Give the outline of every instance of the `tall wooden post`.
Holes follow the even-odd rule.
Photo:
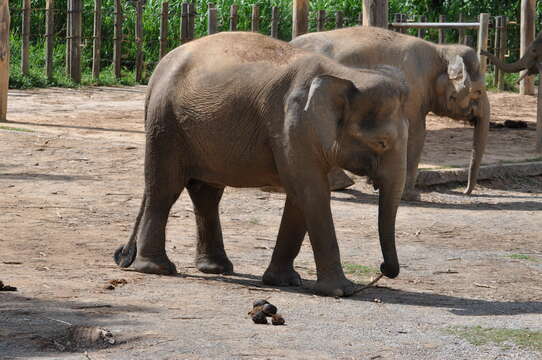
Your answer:
[[[46,31],[45,36],[46,40],[45,49],[45,70],[46,76],[48,81],[51,81],[53,76],[53,60],[54,38],[54,0],[46,0]]]
[[[113,42],[114,40],[113,49],[113,56],[114,72],[116,79],[121,79],[121,53],[123,36],[122,31],[122,21],[123,23],[122,14],[122,0],[114,0],[114,35]]]
[[[94,19],[93,42],[93,52],[92,75],[93,79],[95,80],[99,79],[101,68],[101,38],[102,16],[102,0],[95,0]]]
[[[143,75],[143,66],[144,68],[143,60],[144,62],[143,55],[142,47],[143,41],[143,12],[142,1],[138,0],[136,2],[136,14],[135,31],[136,53],[136,82],[141,82]]]
[[[181,44],[186,44],[189,40],[189,5],[186,1],[182,3],[181,11],[181,15],[180,34]]]
[[[258,5],[254,4],[252,5],[251,24],[251,31],[254,32],[259,32],[260,28],[260,9]]]
[[[67,0],[67,8],[66,31],[66,43],[65,50],[66,48],[65,57],[65,71],[67,76],[69,77],[71,72],[70,73],[71,59],[71,32],[72,26],[71,28],[72,11],[71,6],[72,8],[72,2],[71,0]]]
[[[81,38],[82,16],[82,0],[70,0],[72,4],[71,5],[71,19],[70,26],[71,24],[70,35],[71,40],[70,43],[70,76],[72,80],[76,83],[80,83],[81,79]]]
[[[418,37],[423,39],[425,37],[426,31],[425,29],[418,29],[417,35]],[[418,18],[418,22],[426,22],[427,20],[427,16],[423,15],[419,15]]]
[[[28,75],[29,71],[29,43],[31,28],[30,30],[31,10],[31,0],[23,0],[22,17],[22,37],[21,60],[21,71],[23,75]]]
[[[463,29],[459,29],[458,32],[458,44],[464,44],[465,42],[465,30]],[[458,21],[461,23],[465,22],[464,21],[464,15],[461,13],[460,12]]]
[[[344,18],[343,11],[336,11],[335,18],[335,27],[336,29],[343,28],[344,24]]]
[[[208,36],[217,32],[217,9],[213,7],[209,7],[208,10]]]
[[[188,26],[188,40],[190,41],[194,39],[195,37],[195,15],[196,17],[195,5],[193,2],[189,2],[188,11],[189,11]]]
[[[363,0],[363,26],[374,26],[388,29],[388,10],[389,12],[388,0]]]
[[[271,37],[276,38],[278,38],[278,28],[280,19],[280,15],[279,11],[280,11],[279,7],[273,5],[272,9],[271,28]]]
[[[299,36],[308,32],[309,5],[309,0],[293,0],[292,11],[293,11],[292,18],[292,38]]]
[[[317,14],[317,31],[320,32],[325,30],[326,15],[326,11],[324,10],[319,10]]]
[[[504,62],[505,55],[507,51],[507,46],[508,34],[507,30],[508,26],[508,17],[506,16],[502,16],[502,25],[500,37],[500,45],[499,43],[500,52],[499,56],[502,62]],[[499,69],[500,77],[499,75],[497,86],[500,91],[504,90],[504,72],[500,70]]]
[[[161,60],[167,53],[168,51],[168,21],[169,3],[166,1],[162,3],[162,9],[160,23],[160,37],[159,39],[160,43],[159,56]]]
[[[9,0],[0,0],[0,122],[4,122],[7,121],[6,115],[7,113],[8,90],[9,84],[9,35],[10,23],[9,4]]]
[[[230,8],[230,23],[229,30],[232,31],[237,31],[238,15],[238,5],[234,4],[232,4]]]
[[[482,74],[486,74],[487,64],[487,60],[486,56],[481,55],[481,50],[487,50],[488,39],[489,33],[489,13],[481,13],[479,18],[480,24],[478,35],[478,53],[480,65],[480,70]]]
[[[495,19],[495,26],[494,51],[494,55],[500,59],[501,59],[501,51],[500,47],[501,43],[500,39],[501,35],[502,28],[503,16],[496,16]],[[493,84],[496,88],[497,87],[499,80],[500,76],[502,76],[502,72],[500,70],[497,66],[493,66],[494,74],[494,79]]]
[[[536,14],[536,0],[521,0],[521,15],[520,38],[520,56],[524,55],[527,48],[534,39],[535,33],[535,25],[534,21]],[[525,95],[534,95],[534,76],[529,76],[524,78],[520,83],[520,94]],[[521,78],[527,70],[520,72]]]
[[[438,34],[438,43],[440,44],[444,44],[445,42],[445,30],[443,29],[439,29]],[[444,15],[439,15],[439,22],[441,22],[442,23],[446,21],[446,16]]]

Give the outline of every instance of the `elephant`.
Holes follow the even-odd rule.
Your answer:
[[[486,51],[482,51],[483,55],[487,56],[492,63],[503,71],[509,73],[519,72],[523,70],[527,70],[522,77],[538,74],[540,69],[542,71],[542,32],[537,35],[537,36],[533,42],[526,49],[523,56],[517,61],[513,63],[504,63],[497,57]]]
[[[293,46],[313,51],[329,57],[347,66],[361,68],[384,64],[395,66],[403,70],[410,90],[405,109],[409,124],[408,156],[407,165],[407,178],[403,199],[408,200],[419,199],[419,193],[415,189],[418,165],[420,161],[426,134],[426,115],[431,111],[435,114],[469,122],[475,126],[472,153],[468,175],[468,184],[464,194],[471,194],[475,186],[488,135],[490,108],[485,86],[484,74],[480,72],[479,60],[476,53],[472,48],[461,45],[439,45],[411,36],[376,27],[359,26],[323,32],[311,33],[297,37],[290,42]]]
[[[380,190],[378,228],[383,257],[381,272],[391,279],[400,274],[395,242],[395,220],[405,181],[408,122],[403,113],[408,88],[400,71],[391,67],[362,71],[344,66],[326,57],[293,47],[287,43],[257,33],[229,32],[204,37],[178,47],[161,60],[150,79],[145,102],[145,122],[144,195],[132,234],[127,243],[116,250],[114,258],[119,267],[128,267],[133,263],[136,271],[157,274],[175,274],[176,268],[165,252],[165,229],[170,209],[185,187],[193,203],[197,228],[196,267],[200,272],[231,274],[234,268],[225,252],[218,208],[225,187],[249,187],[280,186],[285,189],[286,197],[281,223],[271,261],[262,278],[264,283],[279,286],[300,286],[302,281],[293,264],[307,231],[313,250],[317,272],[316,292],[324,295],[347,296],[354,292],[353,284],[344,276],[330,206],[330,193],[326,173],[335,166],[372,178]]]

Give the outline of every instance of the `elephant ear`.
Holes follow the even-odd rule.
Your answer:
[[[337,130],[350,106],[351,99],[358,90],[351,81],[329,75],[321,75],[314,78],[311,82],[304,108],[304,114],[309,116],[314,124],[313,128],[317,134],[325,148],[331,147],[337,138]]]
[[[448,65],[447,69],[448,77],[454,88],[456,93],[460,93],[466,90],[469,91],[471,83],[469,74],[468,73],[464,61],[462,57],[457,55],[452,58]]]

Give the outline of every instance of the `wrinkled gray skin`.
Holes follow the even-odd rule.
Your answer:
[[[492,54],[484,50],[482,54],[488,56],[489,60],[494,64],[505,72],[512,73],[524,70],[528,70],[525,76],[537,74],[539,70],[538,66],[542,65],[542,33],[539,33],[533,42],[529,45],[524,54],[519,60],[513,63],[504,63]]]
[[[398,276],[399,268],[395,245],[395,217],[405,182],[408,123],[402,112],[407,90],[398,70],[388,67],[381,71],[371,70],[358,71],[341,65],[328,58],[295,48],[283,42],[254,33],[231,32],[213,35],[191,42],[172,51],[160,62],[150,80],[146,101],[146,117],[145,189],[142,206],[130,241],[115,252],[115,261],[122,267],[133,265],[138,272],[170,275],[177,271],[165,252],[165,227],[171,207],[186,187],[193,202],[198,232],[196,266],[200,271],[208,273],[233,273],[233,267],[224,250],[218,207],[225,186],[244,187],[283,186],[287,195],[283,216],[271,262],[263,277],[264,283],[276,285],[300,285],[302,281],[292,265],[307,231],[313,248],[317,271],[316,291],[324,295],[345,296],[353,293],[353,286],[343,273],[330,207],[330,195],[326,173],[335,166],[369,176],[380,189],[379,212],[379,233],[384,261],[381,267],[383,273],[390,278]]]
[[[409,124],[408,158],[406,187],[403,198],[410,200],[417,199],[420,195],[415,189],[417,170],[424,144],[426,132],[426,115],[431,111],[438,115],[471,122],[475,124],[472,154],[467,187],[465,193],[470,194],[475,187],[480,165],[486,144],[489,127],[489,104],[485,88],[484,76],[479,72],[479,62],[476,52],[470,47],[459,45],[439,45],[414,37],[375,27],[354,27],[325,32],[311,33],[298,37],[291,41],[292,45],[325,55],[347,66],[365,68],[383,64],[395,66],[404,71],[410,92],[405,109]]]

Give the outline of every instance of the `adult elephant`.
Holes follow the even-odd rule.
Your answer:
[[[325,55],[345,65],[353,67],[364,68],[382,64],[392,65],[402,69],[405,74],[410,91],[405,110],[410,124],[409,131],[407,177],[403,199],[416,199],[419,195],[415,190],[417,171],[421,156],[426,134],[426,115],[431,111],[438,115],[471,122],[475,125],[472,153],[468,176],[468,183],[465,193],[470,194],[475,186],[488,135],[490,108],[486,92],[484,76],[479,70],[480,66],[477,54],[472,48],[461,45],[439,45],[411,36],[375,27],[353,27],[325,32],[311,33],[298,37],[291,41],[292,45]]]
[[[225,186],[244,187],[283,186],[287,195],[282,220],[271,262],[263,277],[264,283],[278,285],[300,285],[300,278],[292,265],[307,231],[313,248],[317,271],[316,291],[322,294],[340,296],[353,294],[353,286],[343,273],[330,207],[330,196],[327,174],[334,165],[371,178],[380,190],[378,226],[383,256],[382,272],[391,279],[400,273],[395,244],[395,217],[405,182],[408,123],[402,112],[407,90],[399,70],[390,67],[360,71],[341,65],[330,59],[256,33],[230,32],[204,37],[173,50],[159,63],[150,80],[146,98],[145,127],[146,132],[145,187],[142,205],[130,241],[115,252],[115,260],[122,268],[134,264],[136,270],[144,273],[169,274],[177,272],[175,266],[168,258],[165,249],[165,229],[170,209],[186,186],[193,203],[198,232],[196,266],[200,271],[210,273],[232,273],[233,267],[224,250],[218,207]]]

